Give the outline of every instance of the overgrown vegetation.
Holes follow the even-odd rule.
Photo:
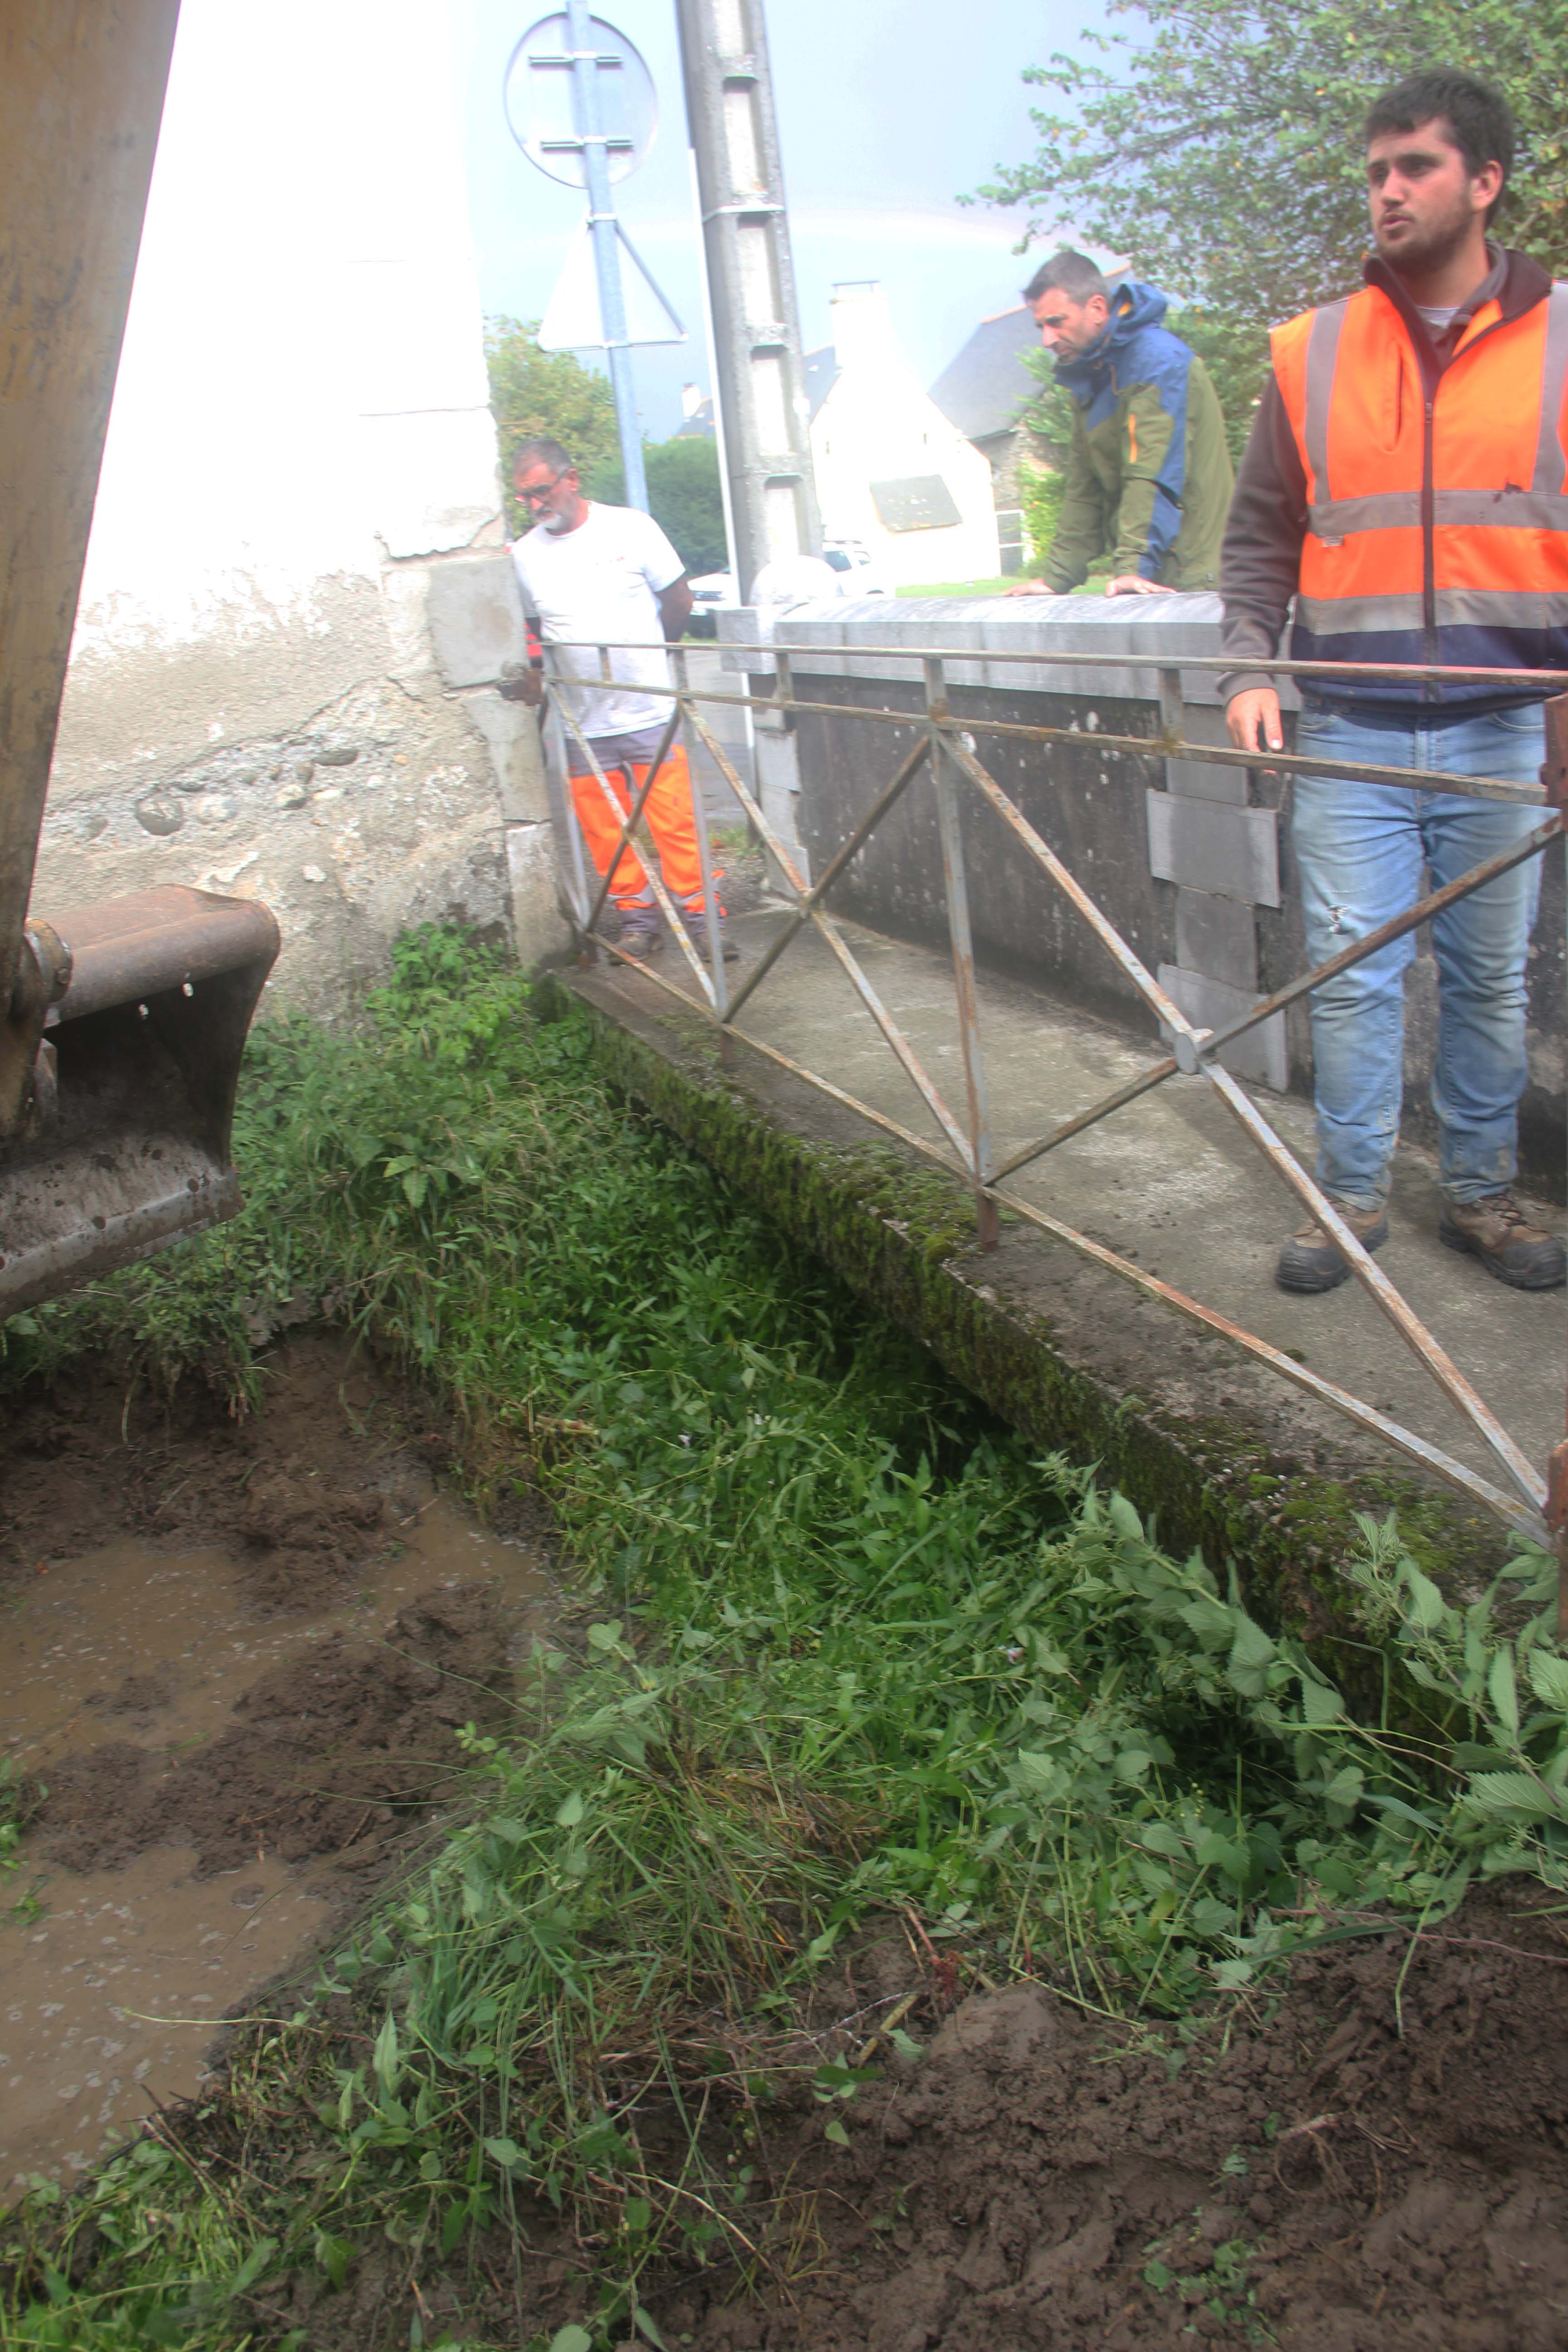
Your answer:
[[[11,2228],[5,2341],[89,2352],[306,2345],[289,2282],[310,2273],[335,2287],[385,2248],[423,2285],[529,2211],[563,2214],[598,2283],[554,2352],[658,2335],[644,2293],[674,2263],[763,2277],[790,2221],[750,2193],[748,2118],[782,2095],[853,2096],[856,2064],[809,2065],[791,2028],[801,1992],[858,1921],[897,1906],[969,1973],[1042,1972],[1088,2009],[1178,2019],[1244,1992],[1300,1943],[1394,1911],[1417,1927],[1453,1906],[1471,1879],[1515,1870],[1568,1885],[1568,1665],[1549,1637],[1552,1563],[1528,1553],[1465,1608],[1448,1602],[1386,1528],[1367,1524],[1352,1561],[1368,1647],[1397,1656],[1432,1700],[1426,1741],[1355,1722],[1308,1653],[1255,1622],[1235,1585],[1163,1554],[1128,1503],[991,1425],[907,1341],[864,1315],[662,1136],[606,1095],[576,1023],[532,1024],[521,983],[451,933],[412,939],[359,1037],[275,1025],[251,1049],[240,1147],[249,1205],[236,1226],[8,1327],[0,1377],[15,1387],[99,1346],[162,1381],[204,1376],[245,1406],[262,1393],[255,1335],[301,1295],[362,1328],[452,1401],[480,1485],[530,1475],[552,1500],[581,1580],[578,1631],[536,1652],[510,1738],[469,1739],[473,1817],[433,1867],[330,1959],[322,2001],[249,2035],[220,2105],[117,2157],[68,2207],[40,2190]],[[507,2343],[530,2342],[521,2303]]]

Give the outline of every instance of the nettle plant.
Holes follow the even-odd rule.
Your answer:
[[[1360,1519],[1361,1548],[1346,1563],[1370,1646],[1382,1650],[1386,1699],[1381,1726],[1354,1722],[1342,1693],[1297,1640],[1269,1634],[1196,1556],[1179,1565],[1151,1545],[1131,1504],[1085,1489],[1077,1535],[1078,1576],[1015,1618],[1010,1644],[1034,1685],[1018,1701],[1005,1791],[992,1801],[988,1853],[1027,1842],[1031,1874],[1047,1865],[1042,1910],[1111,1940],[1146,1981],[1183,1977],[1198,1943],[1219,1944],[1228,1955],[1208,1963],[1214,1982],[1232,1990],[1319,1931],[1343,1904],[1447,1912],[1474,1878],[1523,1871],[1552,1886],[1568,1885],[1568,1664],[1553,1645],[1554,1562],[1529,1548],[1466,1608],[1451,1605],[1403,1544],[1394,1520]],[[1193,1733],[1209,1739],[1228,1717],[1234,1731],[1236,1803],[1226,1808],[1180,1766]],[[1427,1735],[1389,1729],[1388,1696],[1401,1674],[1436,1701]],[[1094,1901],[1076,1923],[1065,1917],[1075,1889],[1062,1865],[1069,1850],[1099,1856]],[[1080,1669],[1092,1657],[1100,1672],[1087,1685]],[[1275,1800],[1258,1807],[1271,1777]]]

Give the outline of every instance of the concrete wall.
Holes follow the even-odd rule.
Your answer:
[[[458,126],[468,0],[278,0],[263,12],[184,0],[81,598],[34,899],[38,913],[172,879],[264,898],[279,913],[286,940],[273,990],[289,1002],[329,1011],[351,997],[405,923],[449,914],[517,934],[527,955],[559,944],[542,761],[533,721],[475,684],[521,649],[521,622],[503,534]]]
[[[854,646],[973,647],[975,657],[947,666],[954,713],[1072,730],[1082,745],[1043,747],[976,733],[979,755],[1192,1020],[1215,1027],[1305,970],[1306,958],[1288,825],[1288,788],[1279,778],[1222,765],[1103,751],[1096,737],[1161,732],[1153,667],[1090,668],[987,663],[985,650],[1141,655],[1180,672],[1189,742],[1225,741],[1215,677],[1181,667],[1182,658],[1217,656],[1219,605],[1210,595],[1150,599],[921,600],[795,613],[775,625],[775,641],[790,647],[796,694],[845,708],[844,718],[803,716],[772,751],[772,810],[793,814],[809,864],[820,870],[915,740],[915,730],[854,720],[854,708],[924,709],[919,660],[849,652]],[[1134,991],[1076,914],[976,794],[962,800],[973,927],[979,956],[1151,1037],[1156,1026]],[[1521,1155],[1530,1182],[1560,1196],[1563,1187],[1565,1075],[1563,858],[1550,851],[1531,961],[1530,1084],[1521,1112]],[[884,822],[834,893],[842,911],[906,937],[946,940],[933,795],[922,778]],[[1250,1033],[1226,1057],[1238,1076],[1310,1097],[1310,1037],[1304,1001]],[[1436,1132],[1426,1094],[1436,1026],[1436,971],[1423,931],[1407,992],[1405,1132],[1429,1141]],[[766,654],[730,653],[731,664],[770,664]]]

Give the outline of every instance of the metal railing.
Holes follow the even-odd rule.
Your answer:
[[[752,649],[774,670],[771,694],[692,688],[682,647],[669,648],[675,683],[636,690],[671,698],[658,757],[627,810],[561,692],[552,701],[617,825],[616,851],[593,889],[570,788],[564,793],[574,871],[562,878],[585,955],[616,957],[691,1008],[694,996],[597,929],[612,872],[642,827],[652,782],[679,730],[686,739],[707,911],[705,960],[667,893],[651,843],[641,863],[697,987],[696,1007],[716,1026],[726,1063],[737,1041],[962,1179],[973,1192],[980,1248],[997,1245],[1001,1207],[1248,1353],[1294,1386],[1372,1433],[1534,1541],[1563,1538],[1568,1496],[1568,1444],[1556,1448],[1544,1478],[1360,1241],[1218,1055],[1247,1031],[1564,835],[1568,799],[1568,673],[1531,673],[1531,685],[1549,693],[1548,760],[1539,785],[1186,741],[1181,674],[1235,671],[1234,660],[1136,654],[853,646],[820,649],[849,661],[868,657],[921,666],[924,713],[813,700],[795,692],[789,647]],[[974,737],[1083,748],[1080,730],[952,713],[947,683],[948,665],[1157,672],[1161,731],[1152,737],[1094,733],[1096,751],[1347,779],[1543,807],[1543,822],[1513,848],[1485,862],[1215,1031],[1194,1026],[975,753]],[[1006,1179],[1179,1073],[1203,1076],[1247,1139],[1339,1248],[1355,1277],[1490,1455],[1501,1485],[1253,1333],[1004,1186]],[[997,1160],[992,1142],[960,814],[960,792],[973,792],[998,814],[1024,853],[1061,893],[1170,1036],[1173,1050],[1083,1110]],[[962,1113],[947,1104],[824,905],[833,887],[924,768],[935,794],[965,1093]],[[921,736],[813,884],[696,707],[701,703],[784,718],[812,714],[920,730]],[[947,1139],[937,1145],[736,1024],[740,1011],[807,927],[824,941]],[[699,746],[711,758],[784,879],[795,904],[756,963],[732,992],[724,969],[696,765]],[[1335,664],[1248,663],[1279,677],[1520,683],[1515,670]],[[601,677],[611,681],[611,646],[598,646]],[[1563,1542],[1563,1603],[1568,1612],[1568,1541]],[[568,688],[593,681],[564,677],[552,682]]]

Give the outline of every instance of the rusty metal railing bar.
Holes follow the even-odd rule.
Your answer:
[[[1192,743],[1165,735],[1134,736],[1047,728],[967,714],[932,722],[941,731],[958,737],[978,734],[1032,743],[1060,744],[1163,760],[1174,760],[1354,782],[1368,782],[1405,790],[1440,790],[1453,795],[1531,806],[1546,805],[1544,789],[1504,780],[1459,777],[1444,772],[1389,767],[1281,751],[1243,751],[1228,746]],[[913,713],[837,703],[725,694],[703,688],[700,699],[719,707],[855,719],[908,729],[917,722]],[[675,695],[679,689],[650,685],[637,689],[651,696]],[[911,662],[924,657],[906,651],[900,657]]]
[[[1546,694],[1568,690],[1568,671],[1496,667],[1362,663],[1189,655],[1171,646],[1157,652],[1030,651],[968,646],[912,648],[907,645],[725,643],[723,652],[771,659],[888,657],[918,664],[929,656],[944,662],[996,663],[1042,667],[1165,669],[1224,676],[1266,672],[1273,675],[1368,678],[1376,680],[1498,683],[1516,690],[1524,674]],[[605,652],[603,640],[551,640],[551,645]],[[650,650],[644,641],[609,641],[608,650]],[[592,680],[568,679],[567,684],[594,684]]]
[[[666,761],[682,713],[679,702],[673,706],[654,761],[650,765],[644,782],[620,826],[618,839],[603,875],[589,914],[586,929],[592,931],[597,924],[624,850],[630,846],[660,768]]]
[[[645,876],[680,950],[685,956],[710,1003],[715,1003],[715,992],[685,925],[674,907],[658,871],[658,853],[643,863]],[[619,826],[624,826],[626,814],[605,776],[597,757],[574,714],[563,709],[563,715],[589,761],[590,770]],[[612,860],[609,870],[613,874],[616,861]]]
[[[717,895],[707,814],[700,792],[695,751],[693,712],[689,697],[689,683],[685,648],[678,647],[673,656],[678,686],[682,689],[682,699],[677,704],[687,755],[688,784],[703,894],[703,924],[709,952],[715,1008],[721,1022],[728,1017],[729,993],[723,954],[722,919]]]
[[[1488,1445],[1522,1493],[1527,1506],[1535,1510],[1542,1509],[1546,1501],[1546,1484],[1536,1476],[1529,1463],[1432,1335],[1409,1308],[1394,1285],[1384,1276],[1313,1181],[1299,1165],[1259,1111],[1231,1077],[1207,1058],[1215,1050],[1216,1041],[1208,1032],[1195,1030],[1154,981],[1098,908],[1053,854],[962,740],[967,731],[959,722],[946,716],[945,697],[940,690],[942,676],[942,656],[936,655],[911,655],[907,648],[888,649],[902,660],[921,659],[926,672],[928,708],[924,730],[929,745],[945,751],[950,761],[976,786],[1022,841],[1035,859],[1067,895],[1134,984],[1177,1039],[1174,1067],[1201,1071],[1220,1096],[1243,1129],[1312,1213],[1323,1230],[1331,1236],[1357,1276],[1458,1411]],[[863,973],[844,941],[837,936],[836,928],[814,907],[808,918],[829,945],[873,1015],[903,1066],[939,1121],[965,1165],[965,1171],[976,1191],[977,1204],[985,1195],[1003,1199],[994,1186],[986,1186],[984,1180],[984,1081],[979,1064],[977,1023],[966,1037],[966,1079],[970,1080],[972,1142],[967,1145],[931,1082],[927,1079],[916,1057]],[[651,689],[671,693],[678,708],[672,715],[672,726],[678,715],[684,713],[701,738],[754,825],[789,880],[798,900],[808,895],[804,878],[782,842],[778,841],[758,805],[740,780],[712,734],[695,709],[696,698],[683,683],[679,688]],[[680,939],[710,1009],[710,1017],[718,1018],[721,1037],[737,1036],[807,1081],[868,1117],[889,1132],[898,1132],[901,1138],[945,1165],[945,1160],[906,1130],[847,1095],[790,1061],[788,1057],[736,1030],[721,1014],[714,1012],[715,992],[708,983],[689,941]],[[790,693],[791,682],[787,655],[780,648],[782,656],[777,663],[778,694],[763,701],[761,698],[727,696],[703,690],[700,699],[721,706],[759,707],[775,711],[783,708],[809,711],[816,709],[826,715],[862,717],[884,723],[910,725],[908,714],[887,711],[869,711],[838,704],[819,705],[803,704]],[[1510,788],[1493,780],[1459,779],[1434,771],[1430,776],[1406,770],[1392,772],[1391,780],[1408,787],[1420,785],[1426,781],[1463,791],[1468,787],[1469,796],[1526,798],[1539,805],[1546,794],[1516,786]],[[1145,755],[1153,751],[1167,758],[1187,751],[1201,759],[1214,759],[1218,746],[1186,746],[1168,723],[1161,738],[1141,738],[1122,739],[1097,734],[1092,739],[1099,750],[1129,749]],[[955,875],[944,854],[948,882],[947,893],[950,923],[954,925],[955,975],[959,985],[961,1025],[963,1013],[963,959],[959,942],[967,905],[961,867]],[[1066,741],[1082,744],[1084,738],[1079,730],[1025,728],[1000,723],[972,722],[972,731],[1043,741]],[[1273,759],[1294,769],[1307,769],[1317,774],[1331,773],[1341,767],[1353,778],[1367,779],[1370,771],[1354,763],[1320,762],[1291,756],[1288,761],[1281,755],[1273,755]],[[1241,1333],[1208,1310],[1199,1308],[1196,1302],[1187,1302],[1200,1321],[1212,1321],[1214,1328],[1227,1330],[1235,1339],[1266,1359],[1279,1351],[1271,1351],[1253,1335]],[[1163,716],[1170,717],[1165,706],[1170,703],[1173,681],[1179,695],[1180,671],[1172,667],[1168,656],[1166,662],[1149,665],[1157,669]],[[580,728],[568,712],[567,717],[590,761],[591,766],[618,820],[623,814]],[[1416,1458],[1447,1465],[1454,1470],[1463,1470],[1449,1458],[1407,1432],[1403,1433],[1410,1442],[1405,1450],[1415,1449]],[[1385,1424],[1386,1416],[1373,1416],[1373,1409],[1342,1394],[1339,1409],[1350,1411],[1350,1417],[1364,1421],[1369,1427]],[[1543,829],[1516,854],[1506,858],[1505,865],[1518,864],[1562,830],[1560,821]],[[1371,939],[1344,952],[1342,959],[1335,959],[1335,969],[1362,960],[1365,955],[1375,952],[1382,940]],[[1134,1081],[1130,1087],[1117,1090],[1117,1102],[1133,1099],[1159,1079],[1147,1072],[1141,1081]],[[1325,967],[1323,971],[1305,976],[1300,983],[1293,983],[1284,1002],[1320,984],[1331,968]],[[1450,886],[1453,897],[1461,897],[1489,877],[1482,869],[1477,869],[1475,877],[1461,877],[1458,886]],[[1266,764],[1254,754],[1233,752],[1219,755],[1226,764],[1248,766]],[[1277,1007],[1255,1008],[1254,1013],[1231,1025],[1230,1034],[1238,1034]],[[943,761],[932,758],[933,781],[938,791],[940,814],[942,787],[946,781]],[[1017,1202],[1018,1210],[1035,1223],[1043,1222],[1043,1213],[1034,1211],[1029,1204]],[[668,913],[671,912],[658,878],[650,874],[649,879]],[[972,661],[976,657],[974,648],[956,648],[953,657]],[[1137,1268],[1128,1268],[1130,1277],[1148,1288],[1153,1278],[1145,1281]],[[1092,1118],[1115,1106],[1108,1100],[1100,1111],[1080,1116],[1079,1124],[1088,1124]],[[607,675],[609,667],[606,649],[600,647],[600,674]],[[780,946],[779,954],[803,926],[797,922]],[[1366,665],[1369,674],[1383,676],[1389,674],[1381,666]],[[1099,657],[1105,667],[1121,667],[1116,656]],[[606,941],[599,941],[623,961],[632,961]],[[1338,676],[1345,675],[1345,666],[1323,666]],[[1291,1367],[1286,1376],[1294,1378],[1297,1368],[1286,1358],[1281,1364]],[[682,990],[671,988],[670,992],[689,1003],[690,1000]],[[982,1218],[983,1246],[987,1219]],[[1070,656],[1061,656],[1063,666],[1070,666]],[[1387,1423],[1384,1433],[1399,1425]],[[1463,1474],[1463,1477],[1473,1483],[1473,1474]],[[954,811],[952,831],[956,836],[956,816]],[[662,987],[670,988],[670,982],[657,982]],[[973,979],[973,953],[971,949],[970,967]],[[1071,1229],[1061,1227],[1064,1238]],[[1056,1221],[1049,1221],[1050,1229],[1056,1229]],[[980,1081],[978,1090],[973,1080],[977,1076]],[[1212,664],[1208,667],[1224,667],[1224,664]],[[868,835],[872,826],[868,824],[864,829]],[[1099,1254],[1097,1244],[1089,1254]],[[848,855],[855,854],[847,844]],[[1543,682],[1549,674],[1541,674]],[[1313,1383],[1298,1381],[1300,1386]],[[968,1050],[971,1042],[974,1052]]]
[[[1185,1034],[1196,1041],[1197,1033],[1099,907],[984,767],[962,743],[944,739],[943,747],[953,762],[990,803],[1029,854],[1064,894],[1108,952],[1162,1021],[1179,1036]]]
[[[1390,919],[1321,965],[1259,1000],[1251,1010],[1216,1030],[1201,1034],[1203,1060],[1215,1059],[1230,1043],[1332,978],[1414,929],[1453,903],[1537,854],[1564,833],[1565,819],[1558,814],[1512,850],[1488,861],[1435,892],[1402,915]],[[1054,1130],[1016,1150],[994,1172],[998,1182],[1177,1073],[1181,1066],[1173,1055],[1166,1057]]]
[[[1440,790],[1451,795],[1530,806],[1547,805],[1543,788],[1506,780],[1455,776],[1446,772],[1386,766],[1283,751],[1242,751],[1227,745],[1194,744],[1163,732],[1151,736],[1124,736],[1100,731],[1049,728],[966,714],[929,723],[953,736],[981,734],[1008,740],[1096,749],[1149,759],[1171,760],[1378,784],[1410,791]],[[703,688],[697,698],[716,707],[860,720],[905,728],[917,723],[914,713],[785,697],[727,694]],[[679,695],[678,688],[639,684],[638,692],[656,697]],[[974,649],[961,649],[938,658],[973,662],[982,657]],[[897,657],[913,665],[924,655],[900,647]],[[1531,673],[1531,677],[1551,677],[1558,674]]]
[[[1545,1531],[1536,1514],[1442,1449],[1255,1335],[1019,1196],[994,1184],[986,1188],[991,1200],[1264,1364],[1294,1386],[1387,1443],[1473,1501],[1486,1507],[1532,1541],[1542,1541]],[[731,1024],[731,1034],[740,1043],[809,1087],[891,1136],[968,1188],[971,1173],[937,1145],[802,1065],[769,1043]],[[688,992],[602,938],[595,944],[692,1013],[706,1011]]]
[[[1237,1119],[1346,1258],[1352,1270],[1449,1400],[1480,1434],[1524,1496],[1539,1511],[1545,1506],[1546,1484],[1430,1331],[1416,1316],[1313,1180],[1309,1176],[1231,1075],[1209,1064],[1203,1072]]]
[[[987,1093],[979,1019],[974,956],[957,791],[941,756],[948,748],[942,735],[932,731],[931,770],[937,807],[939,833],[969,1118],[978,1234],[982,1251],[995,1249],[1000,1238],[996,1210],[985,1192],[992,1157]],[[939,658],[924,664],[927,712],[933,719],[946,714],[947,709],[943,666]]]
[[[789,921],[779,929],[753,971],[750,973],[731,1000],[731,1013],[737,1013],[802,927],[885,814],[890,810],[930,754],[931,739],[924,733],[865,816],[858,824],[820,877],[793,910]]]
[[[971,1163],[971,1146],[961,1127],[833,922],[816,907],[807,917],[843,969],[907,1074],[966,1165]],[[808,886],[797,865],[695,709],[692,721],[710,754],[798,898],[808,895]]]
[[[948,754],[995,809],[1037,864],[1065,893],[1138,990],[1174,1034],[1178,1065],[1205,1076],[1241,1126],[1346,1258],[1352,1271],[1459,1412],[1478,1432],[1531,1504],[1539,1509],[1545,1504],[1545,1484],[1465,1377],[1366,1251],[1342,1216],[1226,1071],[1203,1057],[1204,1038],[1173,1003],[1100,909],[977,759],[956,743],[944,743]]]
[[[731,1024],[727,1025],[729,1035],[906,1144],[969,1188],[973,1174],[968,1165],[879,1110],[799,1064],[777,1048]],[[595,934],[594,944],[673,998],[688,1011],[712,1013],[678,984],[603,936]]]
[[[1542,1525],[1538,1514],[1403,1424],[1224,1317],[1025,1200],[994,1185],[992,1195],[1006,1209],[1263,1362],[1285,1380],[1382,1438],[1500,1517],[1534,1542],[1542,1540]]]

